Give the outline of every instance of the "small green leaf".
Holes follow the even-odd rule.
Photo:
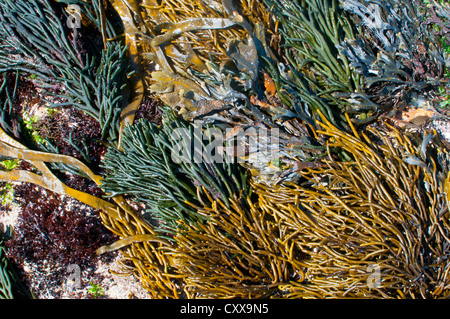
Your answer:
[[[5,160],[1,162],[0,161],[0,165],[8,171],[10,171],[14,169],[18,166],[19,162],[19,160],[17,159],[13,159],[9,160]]]

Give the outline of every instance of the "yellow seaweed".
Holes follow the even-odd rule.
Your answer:
[[[119,151],[121,148],[122,135],[124,128],[128,125],[132,125],[134,121],[137,112],[142,102],[144,95],[144,87],[143,80],[138,75],[134,75],[130,80],[132,83],[131,97],[132,99],[130,103],[129,103],[122,109],[120,117],[118,147]]]
[[[198,81],[192,81],[193,77],[189,70],[191,69],[208,74],[209,70],[207,65],[212,61],[219,66],[230,59],[226,52],[232,44],[242,40],[247,40],[257,34],[262,38],[265,32],[272,35],[276,34],[274,23],[261,1],[243,0],[234,5],[233,1],[220,1],[212,0],[207,2],[199,1],[175,0],[142,0],[134,1],[112,0],[111,3],[121,18],[125,28],[125,41],[129,48],[130,55],[137,67],[138,73],[144,82],[145,89],[171,106],[181,107],[184,111],[195,110],[198,101],[190,97],[189,92],[199,92],[199,86],[208,86]],[[163,81],[155,72],[150,72],[157,65],[157,70],[165,73],[167,81]],[[207,89],[201,92],[201,99],[212,99]]]
[[[134,274],[148,279],[152,297],[169,296],[173,298],[178,294],[175,283],[171,279],[169,270],[169,259],[159,247],[170,246],[166,241],[158,238],[152,227],[136,212],[130,206],[122,196],[113,197],[115,204],[84,192],[79,191],[69,187],[60,181],[56,177],[46,165],[45,162],[63,163],[75,166],[85,173],[100,186],[102,178],[95,174],[84,164],[78,160],[64,155],[47,153],[30,150],[9,136],[0,128],[0,155],[9,157],[18,158],[28,161],[39,170],[40,174],[22,170],[0,171],[0,181],[9,181],[32,183],[62,195],[69,196],[99,210],[102,222],[110,231],[124,238],[109,246],[99,248],[98,253],[105,253],[112,250],[122,248],[122,255],[125,260],[130,260],[135,263]]]
[[[110,245],[100,247],[96,252],[98,255],[102,254],[120,249],[126,246],[130,245],[134,243],[148,242],[149,241],[161,243],[165,245],[169,245],[167,242],[160,238],[152,234],[141,234],[137,235],[129,236],[117,241]]]

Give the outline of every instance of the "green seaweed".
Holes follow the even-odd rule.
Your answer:
[[[77,199],[100,210],[101,222],[121,239],[97,250],[98,254],[121,250],[123,269],[138,276],[152,298],[206,297],[221,298],[344,298],[440,298],[449,296],[448,255],[450,224],[448,214],[450,180],[448,150],[435,132],[424,127],[418,134],[399,130],[378,118],[382,114],[413,103],[414,93],[429,96],[446,82],[441,80],[445,67],[445,46],[425,31],[445,32],[445,25],[431,26],[428,8],[405,0],[397,1],[329,0],[204,1],[170,0],[53,1],[0,2],[0,33],[5,36],[0,57],[3,128],[0,132],[0,152],[3,157],[27,161],[35,167],[33,171],[21,169],[0,170],[0,181],[29,182]],[[10,118],[19,76],[33,73],[44,88],[62,82],[66,102],[98,119],[109,148],[102,162],[102,176],[89,169],[89,154],[83,152],[85,163],[60,153],[50,145],[45,152],[32,150],[12,138]],[[224,151],[248,129],[281,129],[275,155],[267,155],[257,148],[220,161],[206,160],[204,151],[216,140],[214,133],[227,137],[217,145]],[[85,29],[69,32],[60,23],[68,15],[61,10],[74,3],[82,6],[84,29],[92,23],[102,46],[81,56],[70,37]],[[103,189],[106,195],[103,199],[71,188],[59,181],[51,170],[55,165],[83,174]],[[162,125],[145,120],[133,121],[144,96],[164,100]],[[117,33],[106,12],[114,12],[122,21],[124,35]],[[373,270],[379,270],[380,280],[373,280]],[[272,142],[265,138],[258,143],[267,145]],[[244,138],[243,148],[252,146]],[[436,7],[437,17],[444,13]]]
[[[110,196],[127,195],[146,204],[147,210],[153,218],[161,222],[158,226],[161,230],[174,232],[178,227],[181,220],[188,222],[202,219],[190,204],[200,204],[196,199],[198,188],[204,188],[228,204],[229,198],[238,198],[249,191],[246,185],[246,173],[237,163],[225,161],[221,163],[197,161],[197,157],[202,156],[201,151],[193,147],[195,142],[204,147],[206,142],[202,141],[203,135],[199,136],[189,124],[172,114],[171,110],[166,109],[165,124],[159,127],[147,121],[140,121],[132,126],[127,126],[123,133],[122,146],[121,150],[110,148],[104,159],[104,167],[108,172],[102,183],[102,187]],[[179,153],[174,153],[177,148],[187,150],[179,159]],[[177,130],[184,136],[172,134]]]
[[[83,55],[78,40],[79,35],[75,32],[73,41],[69,41],[70,30],[65,25],[68,18],[61,6],[51,1],[7,1],[0,3],[0,33],[4,39],[1,44],[0,59],[0,72],[19,71],[37,76],[35,82],[49,90],[49,94],[57,95],[65,101],[48,107],[60,107],[66,105],[71,105],[95,118],[100,124],[102,128],[102,137],[105,141],[117,142],[119,129],[120,113],[123,107],[122,102],[123,98],[122,94],[128,74],[131,70],[125,56],[125,47],[118,42],[105,42],[105,49],[98,54],[94,52]],[[52,89],[57,84],[63,84],[64,89],[56,93]]]
[[[30,292],[24,283],[20,281],[17,273],[10,260],[7,256],[6,248],[5,244],[5,240],[9,239],[12,235],[12,229],[9,227],[4,228],[2,224],[0,224],[0,299],[26,299],[35,298],[31,291]]]

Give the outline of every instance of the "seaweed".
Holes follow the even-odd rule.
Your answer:
[[[100,124],[102,128],[102,139],[111,142],[117,142],[119,131],[119,124],[122,108],[122,92],[126,83],[126,79],[131,69],[125,57],[125,47],[118,42],[113,43],[105,42],[105,49],[97,55],[81,48],[79,44],[79,34],[67,27],[65,21],[68,17],[64,13],[61,6],[49,1],[30,1],[2,1],[0,14],[2,42],[2,47],[0,61],[0,72],[13,71],[36,75],[36,82],[43,88],[52,88],[56,85],[63,85],[64,90],[57,93],[66,102],[48,106],[55,107],[71,105],[95,118]]]
[[[317,1],[265,1],[267,6],[273,8],[275,16],[279,22],[283,43],[281,51],[284,63],[280,64],[272,60],[266,60],[266,68],[277,84],[277,90],[284,103],[306,121],[313,121],[310,115],[318,110],[336,125],[348,131],[343,112],[348,113],[355,125],[362,126],[373,121],[380,116],[409,104],[427,101],[436,106],[435,96],[437,91],[448,84],[444,74],[448,63],[444,46],[446,33],[443,25],[447,12],[445,6],[436,5],[427,7],[419,1],[404,1],[397,3],[390,1]],[[435,13],[439,11],[439,19]],[[439,33],[436,28],[442,29]]]
[[[365,1],[343,1],[342,8],[351,15],[353,21],[362,29],[354,39],[346,39],[339,44],[337,48],[350,60],[350,67],[364,77],[364,96],[354,96],[352,100],[356,105],[363,107],[369,100],[379,105],[393,106],[399,108],[405,105],[401,101],[408,103],[421,99],[433,103],[435,102],[433,93],[438,91],[440,86],[448,86],[448,79],[443,76],[448,66],[446,53],[429,18],[430,10],[422,1],[403,1],[395,2],[386,0],[373,2]],[[439,6],[440,9],[445,11],[445,7]],[[388,93],[390,98],[385,98]]]
[[[3,226],[2,226],[0,237],[0,294],[0,299],[12,299],[14,298],[12,290],[12,281],[11,277],[12,277],[9,267],[8,260],[6,256],[6,250],[4,246],[3,239],[4,236],[3,231]]]
[[[333,0],[287,1],[270,1],[264,1],[267,7],[272,8],[274,16],[279,23],[280,32],[283,40],[281,50],[283,59],[279,62],[271,60],[266,60],[266,68],[276,83],[278,93],[285,104],[303,120],[311,123],[315,121],[314,113],[320,111],[333,123],[341,125],[344,129],[348,128],[342,114],[344,111],[349,112],[350,105],[340,98],[339,94],[359,91],[361,87],[361,77],[349,67],[349,62],[346,56],[340,52],[337,46],[343,41],[355,37],[356,28],[351,22],[350,18],[339,5],[339,1]]]
[[[206,4],[180,1],[156,1],[148,3],[136,1],[131,4],[114,0],[113,5],[121,17],[125,27],[125,37],[129,47],[129,53],[138,69],[137,75],[142,79],[145,85],[145,92],[170,107],[187,121],[217,126],[224,130],[245,133],[247,129],[253,127],[258,131],[279,131],[282,145],[280,154],[274,151],[269,154],[257,153],[252,150],[246,158],[246,167],[250,167],[263,179],[274,182],[284,179],[295,179],[295,165],[287,164],[314,160],[318,155],[316,151],[311,152],[311,145],[315,147],[320,145],[308,134],[308,125],[314,125],[314,119],[310,117],[308,124],[302,123],[302,117],[280,103],[275,93],[268,97],[264,96],[264,80],[268,75],[262,68],[264,60],[277,59],[273,51],[278,49],[278,41],[277,22],[269,15],[261,1],[211,1]],[[285,165],[293,169],[281,178],[281,170],[269,165],[274,161],[279,161],[282,156]],[[303,139],[297,138],[304,133],[309,136]],[[236,140],[229,140],[230,144],[236,144]]]
[[[3,129],[10,133],[14,133],[15,129],[11,115],[13,113],[14,101],[16,98],[17,91],[19,83],[19,77],[20,73],[17,71],[14,78],[13,82],[11,78],[12,72],[8,73],[6,72],[2,73],[2,83],[0,87],[0,95],[2,104],[0,108],[0,124]]]
[[[229,198],[238,198],[250,192],[246,186],[246,173],[237,163],[225,161],[221,164],[216,162],[203,161],[202,154],[206,141],[202,141],[204,137],[200,127],[197,133],[194,128],[175,115],[171,115],[172,111],[166,109],[164,115],[165,122],[162,126],[158,127],[150,122],[141,120],[132,126],[127,126],[124,131],[121,151],[110,147],[103,161],[103,166],[107,173],[102,181],[101,186],[109,196],[126,195],[146,204],[147,210],[151,217],[159,221],[158,227],[163,231],[175,232],[181,219],[189,223],[200,219],[195,210],[185,202],[193,202],[199,187],[203,187],[229,205]],[[200,150],[193,145],[201,145]],[[183,152],[176,153],[176,149]]]
[[[7,254],[7,249],[5,243],[6,240],[9,240],[12,235],[12,229],[8,227],[4,228],[0,223],[0,299],[25,299],[34,298],[33,294],[29,291],[25,285],[20,279],[17,271],[11,262],[11,258]]]
[[[211,1],[207,3],[183,1],[135,1],[131,4],[123,1],[113,1],[112,4],[121,17],[125,28],[125,39],[131,56],[148,90],[173,108],[178,107],[183,115],[192,119],[200,108],[198,104],[214,100],[228,100],[245,97],[231,87],[242,85],[246,91],[254,89],[258,71],[259,58],[257,53],[266,50],[261,42],[261,25],[267,26],[267,33],[274,35],[272,21],[260,2],[244,1],[236,5],[231,1]],[[215,66],[231,70],[238,78],[232,77],[217,71]]]
[[[419,138],[405,135],[384,123],[365,132],[350,134],[341,132],[329,122],[324,124],[321,133],[334,137],[329,146],[350,150],[353,155],[351,161],[337,161],[330,155],[327,161],[327,169],[303,172],[306,181],[304,185],[294,185],[272,189],[261,189],[265,205],[278,207],[273,211],[294,231],[298,232],[297,248],[310,257],[301,262],[305,269],[305,283],[291,283],[280,288],[291,298],[314,296],[320,297],[397,298],[438,298],[446,296],[445,287],[449,279],[442,270],[447,268],[448,242],[448,208],[445,197],[444,186],[448,170],[445,163],[437,158],[435,145],[428,142],[437,136]]]
[[[59,267],[66,267],[74,263],[84,267],[94,264],[98,259],[96,249],[117,239],[114,235],[109,232],[102,224],[97,211],[87,213],[86,207],[76,203],[68,197],[64,197],[52,192],[43,190],[29,185],[25,184],[15,186],[16,204],[21,206],[20,220],[13,237],[6,242],[8,249],[8,254],[17,264],[36,263],[42,260],[50,260]],[[76,211],[70,207],[77,207]]]
[[[98,170],[92,170],[89,153],[69,135],[66,141],[77,153],[77,159],[48,144],[47,151],[36,151],[12,138],[11,126],[3,120],[0,135],[0,151],[3,157],[17,158],[34,166],[31,171],[20,168],[0,172],[0,180],[34,183],[56,193],[71,196],[97,209],[103,225],[119,239],[95,249],[97,254],[121,250],[123,270],[139,277],[152,298],[337,298],[447,298],[449,293],[449,189],[450,181],[448,149],[435,132],[424,125],[417,131],[396,129],[382,116],[401,106],[417,104],[422,98],[432,101],[438,87],[445,84],[446,56],[441,37],[446,35],[446,9],[435,3],[430,7],[411,1],[340,1],[334,0],[198,1],[171,0],[133,1],[111,0],[107,5],[104,1],[35,1],[21,9],[8,0],[0,5],[1,32],[6,35],[5,52],[20,55],[0,55],[0,61],[16,63],[2,71],[36,73],[43,86],[62,82],[70,95],[65,102],[95,117],[108,150]],[[91,23],[103,48],[74,52],[76,33],[60,27],[64,5],[81,4],[85,29]],[[56,166],[82,174],[104,191],[97,196],[67,186],[52,171]],[[2,93],[6,120],[12,101],[12,82],[3,81]],[[141,112],[157,104],[161,117],[153,122]],[[123,36],[116,31],[106,11],[122,21]],[[43,27],[21,44],[12,41],[14,35],[22,38],[39,25]],[[33,18],[29,24],[17,14],[23,10]],[[277,133],[274,141],[260,133],[270,130]],[[52,51],[40,44],[50,42]],[[26,57],[32,57],[36,64],[30,65]],[[135,204],[146,212],[131,208]]]
[[[207,205],[198,208],[200,213],[209,218],[202,224],[192,224],[187,230],[181,229],[175,238],[179,246],[170,253],[179,272],[189,274],[184,280],[188,297],[283,298],[342,298],[346,297],[367,298],[445,298],[448,294],[446,287],[450,279],[447,275],[450,228],[447,203],[444,187],[448,172],[444,162],[439,163],[434,145],[428,143],[431,139],[425,136],[418,145],[411,139],[384,123],[364,133],[349,134],[341,131],[326,120],[320,133],[333,137],[328,148],[337,147],[352,153],[351,161],[337,161],[332,154],[323,161],[324,167],[302,170],[302,183],[270,186],[252,181],[251,185],[257,198],[249,200],[249,209],[236,203],[230,208],[211,198]],[[407,159],[416,158],[414,162]]]

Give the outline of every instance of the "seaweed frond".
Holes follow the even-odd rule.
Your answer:
[[[434,146],[428,144],[429,139],[425,137],[423,149],[407,136],[384,124],[359,135],[353,135],[340,131],[329,122],[324,124],[322,133],[332,137],[328,146],[342,148],[352,154],[352,161],[336,161],[331,157],[325,161],[328,166],[325,170],[303,170],[304,184],[270,188],[253,185],[265,207],[274,207],[273,211],[277,218],[291,232],[296,232],[295,247],[308,257],[302,261],[305,270],[305,281],[301,283],[291,282],[280,288],[290,297],[303,297],[412,298],[437,298],[449,293],[442,289],[448,285],[450,278],[444,273],[449,264],[445,257],[448,253],[450,231],[448,205],[445,198],[444,183],[448,169],[439,162]]]
[[[36,75],[36,83],[48,90],[50,94],[57,95],[66,102],[48,107],[59,107],[70,104],[95,118],[100,124],[102,128],[102,139],[113,143],[118,141],[119,123],[122,108],[123,92],[127,77],[131,69],[126,57],[126,48],[118,42],[108,42],[100,53],[82,47],[80,43],[80,36],[75,29],[70,29],[65,25],[69,15],[62,10],[62,6],[51,1],[34,1],[5,1],[0,4],[0,19],[1,23],[0,32],[2,36],[0,59],[0,72],[14,71]],[[63,88],[55,92],[54,87],[62,84]]]
[[[202,127],[195,128],[173,114],[172,110],[166,110],[165,123],[159,127],[150,122],[142,120],[132,126],[127,126],[123,133],[122,146],[121,150],[110,148],[104,159],[104,167],[108,173],[102,182],[102,188],[112,196],[119,195],[128,195],[145,204],[150,215],[160,222],[159,229],[166,231],[174,231],[178,228],[180,219],[189,223],[200,219],[195,208],[186,203],[200,204],[195,199],[197,195],[197,187],[203,187],[216,198],[220,199],[229,205],[229,198],[238,198],[250,192],[246,183],[247,173],[234,161],[205,161],[202,153],[208,143],[204,139]]]
[[[450,227],[447,197],[444,191],[448,172],[448,154],[440,154],[428,135],[418,142],[383,123],[368,132],[351,134],[340,131],[325,119],[320,133],[331,137],[329,147],[347,151],[352,158],[346,161],[336,160],[333,155],[323,160],[324,167],[303,169],[300,173],[304,179],[297,184],[274,185],[268,186],[251,180],[253,195],[246,207],[234,201],[229,208],[219,200],[203,201],[204,207],[197,207],[198,213],[208,217],[203,223],[184,225],[175,236],[176,246],[169,250],[174,269],[183,274],[188,274],[183,280],[186,294],[191,297],[211,297],[262,298],[271,297],[294,298],[334,298],[345,297],[368,298],[439,298],[448,296],[448,255]]]
[[[353,39],[346,39],[339,44],[340,51],[349,59],[351,69],[363,76],[363,88],[364,94],[343,95],[343,97],[349,99],[359,107],[363,107],[370,101],[388,111],[391,107],[398,108],[422,100],[437,106],[434,96],[439,89],[448,86],[448,78],[444,75],[448,66],[448,54],[442,43],[446,41],[446,34],[437,32],[435,27],[439,28],[438,24],[433,25],[432,21],[439,22],[435,19],[429,19],[433,14],[437,18],[434,7],[428,7],[421,1],[356,1],[342,1],[343,10],[351,15],[352,20],[360,29]],[[436,4],[436,10],[440,12],[445,11],[445,7]]]

